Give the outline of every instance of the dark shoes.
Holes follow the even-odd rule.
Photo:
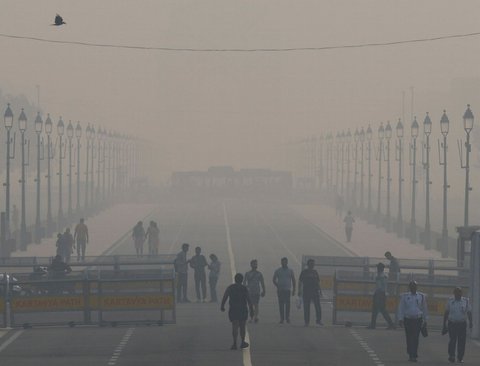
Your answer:
[[[244,349],[249,347],[249,344],[246,342],[242,342],[240,346],[241,349]]]
[[[412,362],[417,362],[417,358],[411,358],[413,357],[409,358],[409,360],[407,361]]]
[[[231,350],[237,350],[237,345],[235,344],[233,344],[230,349]]]
[[[448,360],[450,363],[454,363],[455,362],[455,358],[453,357],[449,357]]]

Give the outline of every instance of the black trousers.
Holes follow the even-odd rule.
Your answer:
[[[195,273],[194,276],[196,294],[197,300],[206,299],[207,294],[206,291],[206,274],[205,272],[201,272],[199,273]]]
[[[186,273],[180,273],[176,272],[177,278],[177,301],[180,302],[185,301],[187,298],[187,288],[188,274]]]
[[[404,325],[406,337],[407,352],[411,358],[418,358],[418,353],[419,337],[423,320],[422,318],[414,319],[404,318]]]
[[[278,290],[277,292],[279,304],[280,318],[282,321],[286,319],[288,322],[290,318],[290,305],[291,291],[289,290]]]
[[[316,318],[316,322],[319,323],[321,322],[322,313],[321,308],[319,292],[318,291],[314,291],[312,292],[305,292],[304,291],[303,296],[304,318],[305,324],[309,324],[310,318],[310,303],[313,302],[315,309]]]
[[[214,276],[210,275],[209,278],[209,282],[211,298],[211,301],[217,301],[217,295],[216,288],[218,280],[218,276]]]
[[[448,349],[449,357],[454,358],[457,350],[457,359],[462,361],[464,356],[465,350],[466,339],[467,327],[467,322],[453,322],[449,321],[448,324],[449,340]]]
[[[376,291],[373,296],[372,315],[371,320],[371,324],[370,324],[372,328],[375,328],[376,324],[376,320],[379,312],[380,313],[381,313],[388,324],[390,327],[393,323],[391,319],[391,318],[386,309],[386,296],[385,292],[381,291]]]

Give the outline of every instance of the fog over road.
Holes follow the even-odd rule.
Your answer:
[[[348,254],[341,246],[329,239],[285,204],[247,200],[218,200],[162,204],[154,216],[161,229],[161,253],[180,250],[181,243],[190,242],[189,257],[193,255],[195,245],[201,246],[205,255],[215,253],[223,264],[218,289],[220,296],[231,281],[233,267],[243,273],[248,270],[250,259],[257,258],[266,281],[267,295],[261,301],[260,323],[247,325],[251,347],[243,351],[230,351],[231,339],[231,327],[226,314],[219,311],[219,304],[203,303],[179,304],[177,308],[177,325],[144,326],[53,328],[37,328],[26,330],[14,330],[0,338],[0,361],[1,365],[22,366],[43,364],[76,366],[85,365],[252,365],[398,365],[407,364],[403,330],[387,331],[381,328],[373,331],[362,328],[349,328],[331,325],[331,304],[326,301],[322,303],[324,327],[303,327],[303,313],[292,306],[291,324],[279,325],[276,295],[271,281],[274,270],[280,265],[280,258],[286,256],[297,277],[300,270],[301,255],[306,254],[336,256]],[[446,339],[433,331],[430,337],[420,341],[419,362],[426,365],[437,365],[446,362]],[[480,346],[470,341],[467,345],[466,361],[480,358]],[[128,239],[115,254],[134,254],[134,247]],[[193,272],[189,272],[189,298],[194,301]],[[232,256],[228,256],[230,244]]]

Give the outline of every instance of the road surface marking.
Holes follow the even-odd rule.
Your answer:
[[[135,329],[136,328],[129,328],[124,335],[119,343],[116,347],[111,357],[108,362],[108,366],[114,366],[118,360],[123,349],[125,347],[133,333]]]
[[[230,232],[226,207],[225,202],[223,202],[224,223],[225,223],[227,242],[228,248],[228,252],[232,275],[233,280],[237,272],[236,269],[234,256],[232,246]],[[242,350],[243,356],[243,366],[252,366],[251,358],[250,347]],[[246,330],[246,334],[245,341],[250,344],[250,340],[248,330]]]
[[[351,334],[357,341],[364,350],[370,357],[374,363],[378,366],[384,366],[384,364],[383,363],[375,352],[362,337],[355,331],[357,330],[350,329]]]
[[[0,346],[0,352],[1,352],[17,339],[23,332],[25,330],[18,330],[10,337],[3,342]]]

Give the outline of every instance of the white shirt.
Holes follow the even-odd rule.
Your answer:
[[[469,299],[465,297],[461,297],[461,299],[457,300],[453,297],[448,300],[446,305],[446,309],[449,313],[448,316],[448,320],[454,322],[463,322],[467,320],[467,313],[472,311],[471,306]]]
[[[427,320],[428,312],[426,299],[426,295],[418,291],[414,294],[408,292],[401,295],[398,312],[398,318],[400,319],[407,318],[411,319],[422,318],[426,321]]]

